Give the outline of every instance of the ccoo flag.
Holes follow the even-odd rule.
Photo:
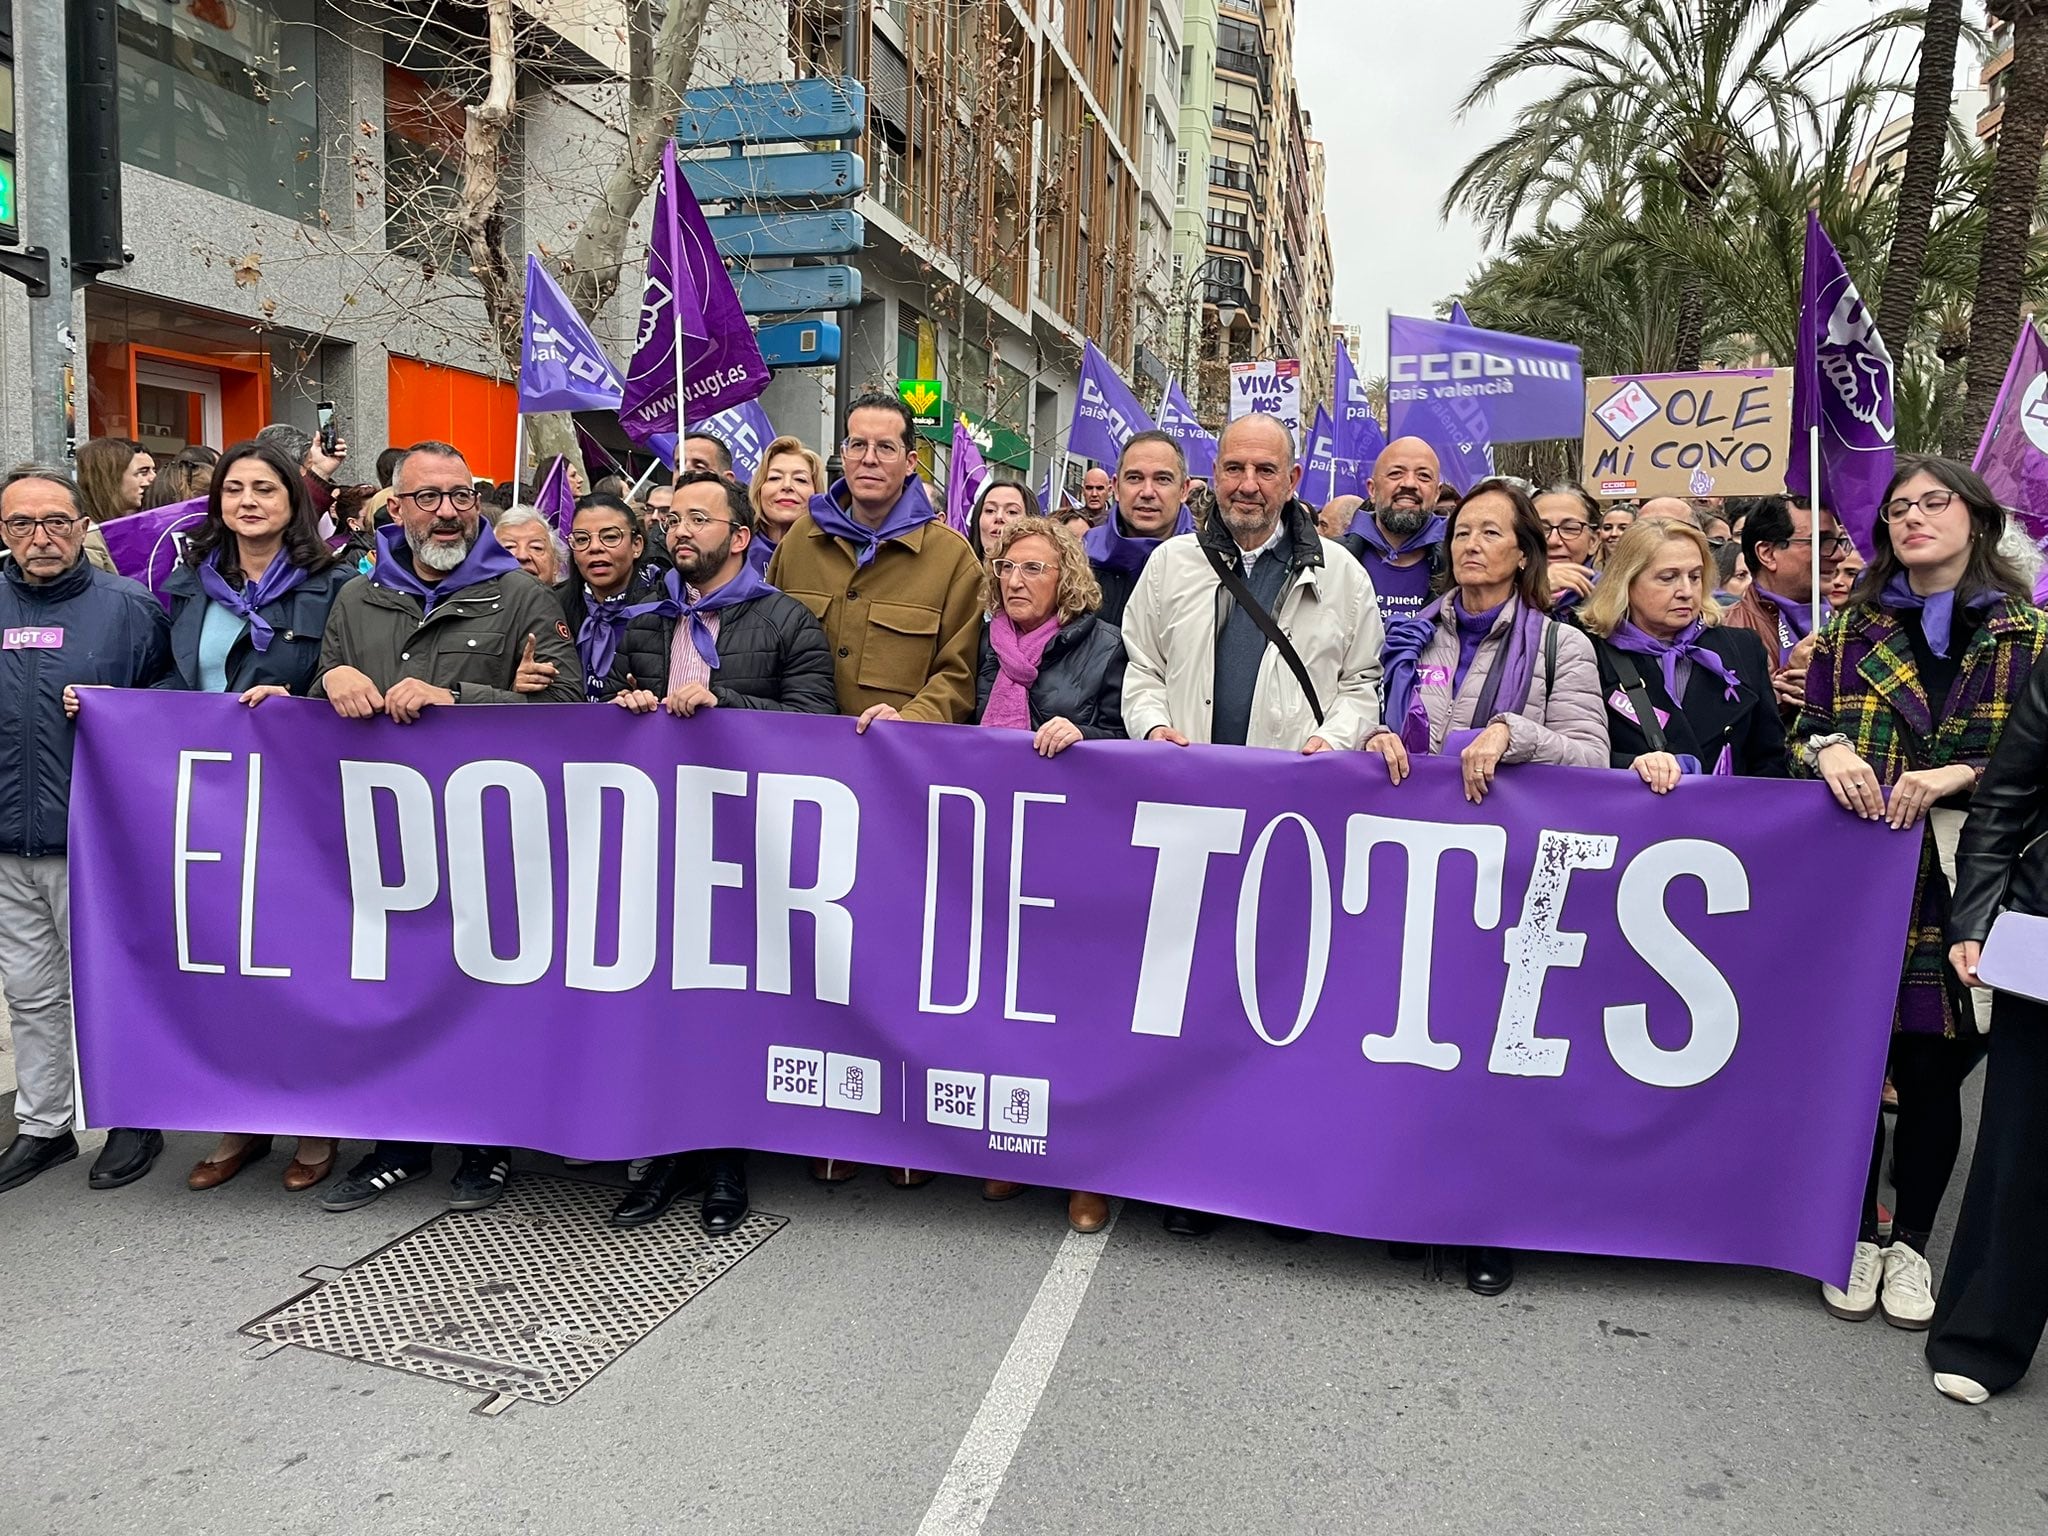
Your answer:
[[[634,354],[628,370],[619,417],[622,430],[644,449],[655,434],[680,434],[686,421],[700,420],[759,397],[771,376],[692,191],[677,169],[674,143],[665,145],[649,241],[646,281]],[[678,328],[685,397],[678,413]]]
[[[1137,432],[1154,429],[1154,423],[1130,390],[1092,341],[1085,341],[1077,404],[1069,435],[1069,452],[1106,465],[1115,465],[1124,444]]]
[[[616,370],[574,308],[534,255],[527,255],[522,354],[518,382],[518,408],[521,413],[585,410],[617,410],[624,390]]]
[[[2048,550],[2048,347],[2031,318],[2023,319],[2021,333],[1973,463],[2002,505],[2013,511],[2034,543]]]
[[[1356,465],[1354,482],[1345,486],[1341,494],[1368,495],[1366,481],[1387,442],[1385,434],[1373,413],[1365,381],[1358,372],[1346,344],[1339,340],[1335,379],[1337,456]]]
[[[1213,475],[1217,449],[1217,438],[1203,428],[1192,406],[1185,396],[1178,382],[1170,382],[1157,425],[1179,444],[1187,460],[1188,473],[1192,476],[1207,479]]]
[[[991,472],[970,432],[964,415],[956,411],[953,424],[951,451],[949,457],[944,511],[946,523],[964,536],[969,536],[969,526],[974,504],[991,476]]]
[[[694,430],[712,436],[725,445],[732,457],[734,478],[741,484],[749,486],[762,467],[762,455],[776,435],[770,420],[756,399],[700,421]]]
[[[1303,498],[1319,505],[1347,492],[1348,485],[1356,478],[1354,465],[1347,464],[1339,457],[1337,429],[1328,411],[1318,404],[1309,438],[1301,487]]]
[[[1840,255],[1822,229],[1817,212],[1809,211],[1790,445],[1786,483],[1792,494],[1814,495],[1810,437],[1816,425],[1819,432],[1818,496],[1823,507],[1833,511],[1866,559],[1873,554],[1873,531],[1881,498],[1895,464],[1894,362]]]

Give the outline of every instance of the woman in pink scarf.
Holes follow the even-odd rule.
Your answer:
[[[1055,519],[1026,515],[1001,528],[991,539],[984,575],[984,602],[989,612],[979,667],[976,724],[1031,732],[1032,748],[1050,759],[1081,740],[1123,739],[1120,696],[1126,659],[1119,629],[1096,618],[1101,593],[1079,538]],[[1102,1194],[1076,1191],[1069,1193],[1068,1218],[1075,1231],[1097,1232],[1108,1222],[1108,1201]],[[987,1200],[1007,1200],[1025,1191],[1023,1182],[989,1179],[983,1187]]]

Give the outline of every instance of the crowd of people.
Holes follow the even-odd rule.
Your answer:
[[[1921,858],[1890,1030],[1892,1210],[1878,1200],[1888,1135],[1876,1105],[1868,1190],[1846,1285],[1820,1287],[1829,1314],[1924,1330],[1942,1392],[1977,1402],[2023,1375],[2048,1319],[2034,1233],[2048,1228],[2048,1005],[2005,991],[1988,1008],[1975,967],[2000,905],[2048,916],[2048,622],[2008,544],[2006,514],[1971,470],[1940,459],[1902,460],[1877,514],[1867,566],[1830,510],[1790,496],[1607,505],[1581,487],[1495,479],[1449,488],[1427,443],[1394,441],[1373,465],[1366,496],[1305,504],[1291,432],[1270,415],[1229,423],[1207,482],[1195,482],[1173,437],[1145,430],[1083,479],[1081,504],[1046,516],[1024,485],[998,474],[957,533],[926,494],[912,415],[894,394],[865,394],[846,413],[837,481],[802,441],[777,438],[743,487],[716,437],[686,437],[673,478],[636,500],[622,483],[583,488],[566,531],[530,507],[522,487],[481,484],[457,447],[430,441],[379,455],[377,487],[340,484],[345,447],[279,426],[213,457],[188,449],[161,469],[132,441],[96,440],[69,471],[24,465],[0,481],[0,624],[0,963],[19,1073],[16,1140],[0,1155],[0,1191],[74,1158],[66,841],[72,726],[88,687],[167,687],[235,694],[250,709],[283,694],[325,698],[342,717],[412,723],[427,710],[475,702],[600,705],[684,722],[714,708],[849,715],[858,733],[905,719],[1017,731],[1047,759],[1090,739],[1371,754],[1394,787],[1423,755],[1453,760],[1475,807],[1503,773],[1532,762],[1625,774],[1659,796],[1697,775],[1818,778],[1844,813],[1918,835]],[[729,1232],[749,1210],[745,1151],[726,1149],[635,1163],[615,1223],[652,1223],[693,1192],[708,1231]],[[109,572],[97,525],[141,508],[171,473],[206,506],[163,595]],[[334,1141],[301,1137],[282,1179],[345,1212],[431,1171],[433,1146],[383,1140],[344,1170]],[[1926,1254],[1961,1147],[1964,1077],[1988,1054],[1982,1135],[1939,1295]],[[461,1147],[448,1195],[453,1210],[488,1206],[511,1177],[510,1148]],[[155,1129],[110,1130],[88,1183],[113,1189],[145,1176],[164,1147]],[[187,1183],[215,1189],[270,1153],[271,1134],[227,1127]],[[1513,1253],[1475,1247],[1464,1258],[1468,1286],[1494,1296],[1514,1283]],[[1071,1191],[1068,1220],[1084,1233],[1107,1224],[1104,1194]],[[1216,1217],[1170,1209],[1168,1231],[1199,1237]],[[813,1176],[839,1184],[862,1170],[819,1158]],[[931,1172],[889,1167],[888,1183],[916,1188]]]

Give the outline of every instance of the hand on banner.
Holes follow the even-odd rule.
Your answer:
[[[1840,805],[1845,809],[1867,820],[1879,820],[1884,814],[1883,795],[1874,770],[1853,748],[1843,743],[1835,743],[1821,750],[1816,761],[1819,772]]]
[[[1366,741],[1363,749],[1381,756],[1386,763],[1390,784],[1397,785],[1401,784],[1411,771],[1409,755],[1401,736],[1393,729],[1382,729]]]
[[[1975,771],[1965,765],[1951,765],[1943,768],[1909,771],[1893,785],[1886,812],[1886,819],[1893,830],[1912,828],[1932,806],[1951,795],[1968,791],[1975,785]]]
[[[253,686],[241,694],[238,701],[252,709],[268,698],[289,696],[289,689],[280,685],[266,684]]]
[[[1190,745],[1188,737],[1168,726],[1160,726],[1152,729],[1145,738],[1149,741],[1165,742],[1182,747]]]
[[[1301,750],[1301,755],[1307,756],[1328,752],[1332,750],[1328,742],[1318,735],[1310,737]]]
[[[1982,947],[1978,941],[1966,941],[1954,945],[1949,952],[1950,963],[1961,981],[1966,985],[1974,987],[1983,985],[1978,970]]]
[[[382,713],[385,707],[385,698],[368,676],[357,668],[340,664],[328,670],[321,679],[324,690],[337,713],[347,719],[367,719]]]
[[[898,711],[892,706],[885,704],[879,704],[868,707],[858,718],[856,724],[857,733],[864,734],[870,725],[877,721],[896,721],[902,718]]]
[[[1676,787],[1683,773],[1675,755],[1668,752],[1652,752],[1637,756],[1631,766],[1639,778],[1656,794],[1666,794]]]
[[[689,718],[699,709],[716,707],[718,701],[711,689],[701,682],[689,682],[670,692],[664,701],[664,706],[669,714],[678,718]]]
[[[79,714],[80,700],[76,685],[67,685],[62,691],[62,707],[67,720],[75,720]]]
[[[514,691],[524,694],[537,694],[543,692],[552,684],[557,672],[555,664],[536,660],[536,634],[529,633],[525,641],[514,680]]]
[[[627,688],[614,697],[615,704],[635,714],[648,714],[658,709],[662,701],[653,691],[638,687],[634,678],[629,672]]]
[[[1051,758],[1083,739],[1079,728],[1063,717],[1054,717],[1038,729],[1033,738],[1033,747],[1038,754],[1047,758]]]
[[[394,722],[402,725],[416,722],[430,706],[452,705],[455,697],[450,690],[434,686],[421,679],[408,677],[400,680],[384,697],[385,712]]]
[[[1490,787],[1498,765],[1512,741],[1510,727],[1500,720],[1494,720],[1459,754],[1467,802],[1476,805],[1481,804]]]

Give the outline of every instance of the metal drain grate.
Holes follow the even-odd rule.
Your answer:
[[[477,1213],[445,1213],[341,1271],[309,1271],[319,1284],[240,1330],[269,1343],[263,1355],[290,1345],[419,1374],[492,1394],[477,1410],[495,1414],[517,1400],[553,1405],[564,1400],[780,1229],[788,1219],[753,1211],[734,1233],[715,1238],[703,1232],[694,1202],[679,1201],[667,1217],[649,1227],[620,1231],[607,1223],[619,1189],[521,1172],[495,1206]]]

